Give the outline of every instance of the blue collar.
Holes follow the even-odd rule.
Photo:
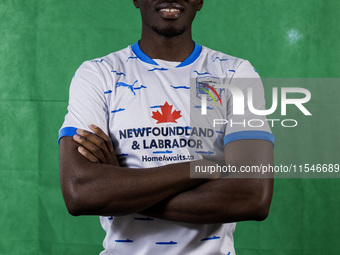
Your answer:
[[[195,45],[194,49],[192,52],[186,59],[177,66],[175,67],[177,68],[186,66],[191,64],[199,57],[202,50],[202,46],[195,43],[194,41]],[[134,53],[140,60],[149,64],[158,65],[155,61],[148,56],[141,50],[137,41],[135,44],[131,45],[132,50]]]

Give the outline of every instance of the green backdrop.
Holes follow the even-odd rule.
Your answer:
[[[140,23],[139,12],[133,7],[132,0],[0,0],[0,114],[1,118],[0,155],[0,254],[78,254],[87,255],[100,253],[104,234],[97,217],[72,217],[67,213],[60,190],[59,181],[57,136],[66,111],[69,83],[76,69],[83,61],[108,54],[134,43],[140,37]],[[339,78],[340,38],[340,2],[336,0],[237,0],[206,0],[205,5],[194,24],[194,38],[198,43],[223,52],[250,60],[263,78]],[[340,179],[277,179],[270,214],[265,222],[244,222],[237,225],[235,236],[237,253],[247,255],[268,254],[311,254],[340,255],[339,235]],[[339,118],[336,112],[340,109],[337,95],[340,91],[335,79],[332,86],[311,86],[312,98],[308,108],[313,112],[313,117],[301,118],[301,126],[295,129],[272,128],[276,138],[275,157],[277,163],[339,163]],[[266,87],[266,93],[271,92],[270,87]]]

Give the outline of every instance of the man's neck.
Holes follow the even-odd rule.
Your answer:
[[[191,54],[194,49],[195,45],[193,41],[190,33],[186,33],[182,35],[176,37],[172,37],[152,36],[142,33],[142,37],[140,41],[139,40],[139,45],[142,51],[152,59],[160,59],[169,61],[173,61],[182,62]]]

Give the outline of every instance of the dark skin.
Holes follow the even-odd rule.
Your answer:
[[[82,130],[77,130],[80,136],[70,137],[63,137],[60,141],[60,176],[63,195],[69,212],[73,215],[104,215],[112,216],[125,215],[138,212],[145,215],[175,221],[194,223],[220,223],[250,220],[262,220],[267,217],[271,201],[273,189],[273,180],[270,175],[265,178],[240,178],[231,178],[217,179],[219,175],[204,175],[199,179],[190,179],[190,167],[189,163],[170,164],[159,167],[144,169],[123,168],[119,166],[113,150],[111,140],[98,128],[91,126],[92,130],[95,134]],[[134,0],[135,7],[140,8],[142,16],[142,36],[139,43],[142,50],[151,58],[175,61],[182,61],[189,56],[194,47],[191,35],[191,25],[197,11],[201,9],[203,0],[185,0],[169,1],[168,5],[164,6],[163,1],[149,0]],[[225,147],[225,163],[237,166],[250,165],[273,164],[273,147],[270,142],[261,140],[242,140],[229,143]],[[170,14],[163,10],[171,8],[176,9],[174,13]],[[206,162],[196,162],[201,164]]]
[[[70,178],[73,174],[78,178],[66,184],[79,188],[77,196],[72,198],[72,194],[66,193],[65,202],[70,201],[69,210],[78,203],[78,196],[82,203],[77,205],[85,208],[78,214],[89,214],[115,216],[138,212],[147,216],[190,223],[220,223],[250,220],[262,220],[267,217],[272,194],[273,182],[269,175],[259,178],[255,175],[250,178],[249,174],[236,176],[229,178],[217,179],[218,175],[201,176],[201,179],[192,179],[190,183],[187,176],[182,179],[182,174],[189,173],[189,167],[188,163],[173,164],[162,167],[141,170],[135,169],[119,168],[110,139],[101,129],[91,126],[93,133],[82,130],[77,131],[79,135],[74,135],[73,140],[69,136],[61,139],[72,145],[66,149],[71,149],[70,154],[75,167],[69,167],[65,177]],[[230,143],[225,146],[226,159],[229,164],[237,166],[244,165],[257,165],[270,163],[272,159],[272,144],[266,141],[258,140],[243,140]],[[150,207],[144,208],[148,203],[154,203]],[[99,194],[92,193],[98,190],[103,193]],[[78,155],[72,155],[78,149]],[[78,164],[85,164],[79,169]],[[164,196],[162,200],[157,201],[160,197]],[[200,160],[199,165],[204,163]],[[181,180],[185,182],[175,182]],[[68,188],[67,192],[72,189]]]

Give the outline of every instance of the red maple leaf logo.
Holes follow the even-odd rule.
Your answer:
[[[178,123],[175,121],[181,117],[182,117],[180,113],[181,111],[174,110],[172,113],[172,109],[173,105],[169,105],[168,102],[164,102],[166,103],[162,106],[160,106],[161,110],[162,113],[158,112],[160,111],[152,112],[152,118],[158,121],[156,124],[163,123],[171,122],[174,123]]]

